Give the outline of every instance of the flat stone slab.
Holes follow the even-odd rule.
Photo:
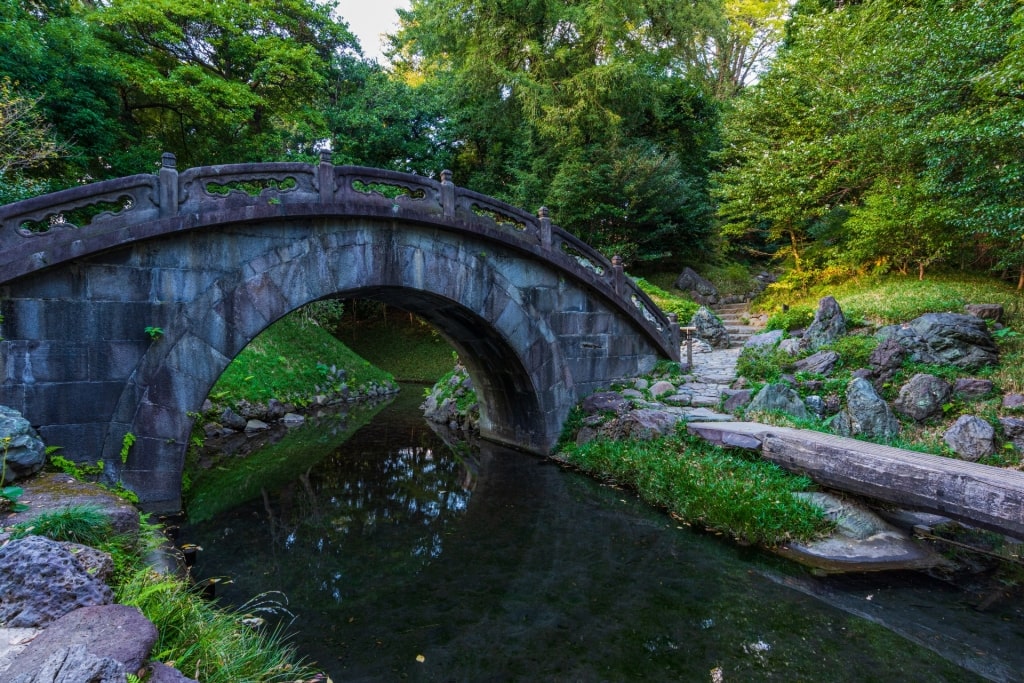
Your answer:
[[[686,426],[690,432],[717,444],[758,449],[757,442],[765,458],[788,470],[805,474],[821,485],[910,508],[950,517],[963,522],[1024,539],[1024,472],[906,450],[813,431],[779,427],[747,422],[692,422]]]
[[[908,534],[893,526],[865,507],[832,494],[815,492],[797,495],[822,508],[827,518],[836,523],[836,530],[826,538],[806,543],[793,542],[774,549],[778,554],[826,572],[857,572],[920,569],[932,567],[942,563],[943,559],[926,545],[915,540]]]
[[[42,629],[32,628],[0,628],[0,680],[7,680],[2,674],[9,668],[13,660],[20,652],[24,650],[31,641],[42,632]]]
[[[89,505],[99,507],[108,517],[114,530],[120,533],[135,535],[139,530],[139,512],[132,504],[95,484],[80,481],[64,473],[42,473],[18,483],[25,490],[18,502],[28,504],[28,509],[22,512],[9,514],[0,521],[3,527],[30,521],[43,512],[56,511],[70,506]]]

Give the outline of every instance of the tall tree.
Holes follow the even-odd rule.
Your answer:
[[[410,11],[400,12],[401,28],[392,43],[398,72],[410,82],[432,81],[451,94],[446,109],[447,130],[456,149],[454,163],[458,181],[526,206],[550,205],[559,223],[608,251],[621,251],[638,258],[676,252],[699,243],[707,230],[707,214],[693,215],[704,187],[698,177],[686,177],[693,167],[681,155],[695,152],[704,159],[717,111],[698,89],[676,85],[691,75],[682,69],[693,62],[702,30],[718,19],[718,7],[713,1],[686,3],[652,0],[647,2],[607,3],[594,0],[514,0],[498,3],[481,0],[414,0]],[[677,196],[671,206],[646,190],[650,163],[630,170],[615,159],[636,158],[639,150],[675,178],[664,183]],[[632,216],[649,216],[653,222],[636,223]]]
[[[980,138],[984,78],[1007,54],[1014,0],[964,4],[953,0],[929,0],[908,4],[894,0],[871,0],[796,16],[790,42],[761,83],[740,97],[725,120],[721,172],[714,177],[724,232],[748,244],[752,235],[770,243],[786,237],[788,253],[799,259],[805,246],[823,262],[854,263],[867,261],[903,269],[912,262],[922,275],[924,267],[971,246],[981,225],[960,219],[966,207],[955,205],[957,195],[981,206],[1005,177],[1002,165],[993,164],[998,134],[993,126],[985,155],[963,143]],[[972,193],[959,184],[968,176],[979,182]],[[913,235],[913,239],[899,239],[894,230]],[[1000,132],[1014,139],[1011,127]]]
[[[326,137],[327,129],[320,110],[339,62],[358,59],[358,43],[344,24],[332,18],[333,5],[307,0],[110,0],[89,17],[101,30],[101,37],[116,49],[115,61],[123,82],[120,92],[124,116],[163,148],[175,150],[186,164],[279,158],[288,150],[308,152],[315,140]]]

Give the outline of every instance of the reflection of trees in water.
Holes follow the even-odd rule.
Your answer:
[[[394,574],[413,573],[442,554],[445,526],[465,513],[475,482],[475,467],[432,439],[432,444],[401,447],[387,452],[340,452],[310,469],[274,493],[263,492],[263,509],[269,524],[263,528],[270,533],[269,563],[275,573],[290,574],[297,571],[305,578],[287,581],[289,593],[312,591],[329,594],[335,602],[360,590],[345,579],[349,566],[371,564],[379,565],[380,573]]]

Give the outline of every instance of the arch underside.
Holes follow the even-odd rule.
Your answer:
[[[198,410],[230,360],[274,321],[305,304],[330,296],[371,298],[411,312],[431,323],[452,343],[471,372],[480,399],[482,436],[540,454],[549,450],[557,438],[565,416],[578,399],[612,380],[649,369],[660,355],[634,323],[557,270],[506,247],[471,235],[450,233],[436,227],[370,219],[335,217],[233,225],[152,239],[85,259],[67,268],[26,278],[16,286],[5,285],[8,347],[15,360],[5,362],[5,393],[21,391],[20,404],[47,438],[74,439],[102,454],[109,472],[137,492],[148,509],[173,509],[179,505],[182,467],[192,425],[188,413]],[[92,356],[114,355],[106,362],[84,363],[75,385],[92,401],[61,400],[60,382],[38,382],[33,370],[78,347],[88,347]],[[130,431],[137,438],[125,464],[119,458],[123,436]],[[143,334],[146,326],[161,326],[165,336],[152,342]],[[61,408],[40,408],[46,401],[59,401]]]

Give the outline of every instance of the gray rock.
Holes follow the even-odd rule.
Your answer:
[[[688,393],[677,393],[677,394],[665,397],[661,400],[665,403],[671,405],[690,405],[693,399],[692,395]]]
[[[633,389],[625,389],[620,392],[623,397],[629,399],[640,399],[644,398],[644,394],[640,391]]]
[[[781,412],[802,419],[810,418],[811,416],[799,395],[793,388],[782,384],[766,384],[746,408],[745,414],[750,415],[757,412]]]
[[[16,675],[8,673],[10,683],[123,683],[126,679],[126,668],[114,660],[93,655],[82,645],[68,646],[58,645],[56,649],[48,652],[46,657],[30,670],[22,670]]]
[[[582,402],[581,407],[585,414],[590,415],[607,412],[618,413],[627,410],[631,403],[620,393],[612,391],[605,392],[597,392],[586,397]]]
[[[633,387],[635,389],[641,391],[647,390],[650,386],[650,382],[644,378],[638,378],[634,380]]]
[[[834,341],[846,333],[846,320],[836,300],[829,296],[821,299],[813,320],[803,335],[804,344],[807,348],[814,349]]]
[[[137,534],[139,526],[139,511],[132,504],[96,484],[78,480],[62,472],[43,472],[20,484],[24,489],[23,499],[32,501],[28,510],[12,514],[4,520],[5,525],[10,525],[30,522],[42,513],[63,510],[70,506],[87,506],[98,507],[109,520],[115,532],[132,536]]]
[[[835,530],[826,537],[806,543],[787,543],[782,554],[808,565],[830,572],[871,571],[902,569],[921,569],[941,563],[941,557],[903,532],[886,522],[864,506],[828,493],[811,493],[799,492],[792,494],[822,509],[826,517],[836,524]]]
[[[745,343],[743,347],[768,347],[778,345],[783,339],[784,334],[782,330],[772,330],[770,331],[750,336]]]
[[[839,353],[833,351],[820,351],[812,355],[797,361],[794,365],[795,369],[799,372],[804,372],[816,374],[827,375],[831,372],[840,359]]]
[[[62,544],[40,536],[29,536],[10,542],[0,549],[0,625],[17,628],[32,628],[47,624],[78,608],[109,604],[114,598],[109,587],[88,573]]]
[[[1004,309],[1002,305],[998,304],[968,304],[963,307],[967,313],[985,320],[991,320],[997,322],[1001,321],[1004,313]]]
[[[749,403],[752,399],[753,395],[751,391],[747,389],[734,390],[730,389],[722,393],[727,397],[723,405],[723,410],[728,413],[736,413]]]
[[[289,412],[284,415],[281,419],[282,423],[292,426],[299,425],[303,424],[305,421],[305,417],[297,413]]]
[[[147,683],[199,683],[193,679],[188,678],[178,670],[165,664],[159,662],[155,662],[150,665],[152,672],[150,676],[147,680]]]
[[[953,385],[953,393],[968,399],[976,399],[984,397],[994,390],[994,383],[990,380],[970,378],[958,378]]]
[[[660,410],[648,409],[644,408],[630,411],[606,423],[601,427],[600,431],[603,436],[615,440],[635,439],[642,440],[650,440],[674,433],[680,419],[679,415]]]
[[[1024,419],[1009,417],[1000,417],[999,420],[1002,426],[1004,434],[1013,444],[1019,450],[1024,451]]]
[[[675,283],[675,287],[683,291],[689,292],[694,301],[703,305],[712,305],[718,302],[719,293],[716,287],[708,280],[697,273],[693,269],[686,267],[677,278]]]
[[[899,394],[893,405],[894,410],[919,422],[941,415],[943,411],[943,405],[949,402],[953,389],[948,382],[932,375],[923,373],[915,374],[900,390]]]
[[[250,432],[264,431],[269,429],[269,425],[265,422],[261,420],[257,419],[251,419],[246,422],[245,431]]]
[[[278,420],[284,416],[286,412],[284,405],[278,400],[274,398],[272,398],[267,401],[266,415],[269,420]]]
[[[783,339],[779,344],[779,349],[790,355],[796,355],[800,352],[802,339],[793,337],[791,338]]]
[[[246,419],[236,413],[230,408],[225,408],[222,412],[219,419],[220,423],[229,428],[237,431],[241,431],[245,429],[247,423]]]
[[[833,430],[838,434],[846,436],[864,436],[870,438],[891,438],[899,434],[899,424],[888,405],[878,394],[870,382],[863,378],[854,378],[847,387],[846,395],[847,407],[839,412],[833,423]]]
[[[809,411],[819,418],[823,417],[826,413],[826,402],[821,396],[815,395],[808,395],[804,401],[805,405]]]
[[[730,339],[724,323],[719,319],[705,306],[701,306],[690,320],[690,326],[696,328],[695,335],[715,348],[727,348],[730,344]]]
[[[55,621],[30,643],[14,660],[6,673],[7,680],[39,683],[55,681],[80,682],[106,681],[106,678],[41,678],[32,676],[49,666],[57,666],[62,675],[68,664],[55,655],[62,650],[71,649],[78,653],[75,659],[94,666],[99,662],[109,663],[97,670],[120,670],[121,678],[108,679],[123,682],[125,672],[135,673],[144,666],[157,637],[157,629],[136,608],[122,605],[107,605],[77,609]]]
[[[1005,394],[1001,404],[1003,409],[1016,411],[1024,409],[1024,395],[1020,394]]]
[[[0,406],[0,443],[7,444],[0,448],[0,454],[4,455],[2,463],[3,468],[2,479],[6,485],[29,476],[41,470],[46,461],[45,446],[31,425],[17,410],[4,406]]]
[[[860,368],[851,372],[851,378],[856,379],[864,379],[870,381],[875,377],[874,373],[871,369],[867,368]]]
[[[998,363],[998,349],[988,328],[983,320],[971,315],[947,313],[928,313],[908,323],[883,327],[876,335],[880,340],[894,339],[903,346],[912,361],[925,363],[948,364],[966,370],[976,370],[982,367]]]
[[[972,461],[976,461],[980,458],[995,453],[994,441],[995,437],[995,430],[988,422],[978,417],[969,415],[962,415],[944,435],[943,439],[961,459]]]
[[[674,394],[677,388],[670,382],[666,381],[659,381],[650,387],[650,393],[653,398],[657,399],[663,396]]]
[[[872,352],[868,363],[879,373],[886,371],[895,371],[901,367],[906,357],[907,353],[906,349],[895,339],[891,338],[886,338],[881,341]]]

